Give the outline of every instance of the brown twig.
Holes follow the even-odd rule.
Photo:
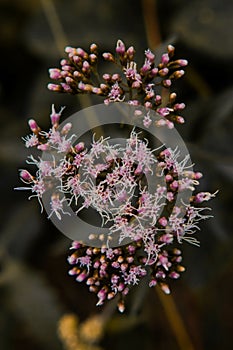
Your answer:
[[[52,0],[41,0],[41,5],[45,14],[56,44],[58,50],[61,55],[64,53],[64,48],[67,44],[67,39],[65,34],[61,23],[55,6]]]
[[[194,347],[190,338],[187,332],[183,321],[176,306],[175,302],[172,296],[173,295],[166,295],[159,289],[161,288],[156,287],[156,290],[161,303],[164,309],[172,330],[179,346],[180,350],[194,350]]]
[[[164,308],[167,318],[175,337],[178,344],[181,350],[194,350],[194,347],[190,338],[187,332],[183,321],[176,306],[174,299],[171,295],[165,295],[159,288],[155,288],[159,297],[160,301]],[[161,43],[161,37],[157,12],[156,0],[142,0],[142,5],[145,27],[147,38],[148,44],[151,48],[155,50]]]
[[[154,50],[157,47],[161,44],[161,38],[157,13],[156,0],[142,0],[142,7],[145,27],[148,44],[150,48]]]

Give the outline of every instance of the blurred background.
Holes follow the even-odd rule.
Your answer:
[[[233,142],[233,2],[229,0],[204,0],[200,1],[170,0],[117,0],[68,0],[0,0],[0,160],[1,164],[0,183],[1,188],[0,257],[0,349],[69,350],[168,349],[177,350],[232,349],[233,319],[233,253],[232,218]],[[186,271],[179,280],[172,284],[172,297],[166,300],[154,289],[139,287],[129,298],[126,313],[121,316],[115,309],[114,303],[105,308],[96,308],[94,295],[90,294],[85,285],[76,283],[67,273],[69,267],[66,261],[71,241],[53,227],[44,214],[40,215],[40,207],[36,200],[27,201],[27,192],[14,192],[13,188],[21,185],[18,176],[18,168],[25,168],[25,159],[29,155],[21,138],[29,133],[27,119],[33,116],[46,130],[49,125],[50,106],[53,102],[57,107],[66,105],[65,117],[86,105],[89,101],[72,96],[55,94],[47,90],[46,86],[49,81],[48,68],[58,66],[65,45],[87,48],[93,42],[99,45],[101,51],[113,51],[116,42],[120,37],[128,46],[133,45],[136,49],[139,62],[148,47],[160,54],[168,43],[175,44],[178,57],[188,59],[190,63],[185,77],[175,84],[179,99],[188,105],[184,112],[186,123],[178,128],[189,149],[197,170],[202,171],[201,189],[213,192],[219,190],[217,197],[210,202],[214,218],[204,223],[198,236],[201,242],[200,249],[187,244],[182,247]],[[85,328],[87,341],[78,345],[78,334]],[[90,345],[93,338],[96,331],[96,345]],[[101,322],[97,325],[95,321],[96,314]]]

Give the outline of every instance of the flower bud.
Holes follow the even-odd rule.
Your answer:
[[[185,123],[185,119],[181,116],[177,116],[176,115],[175,120],[178,124],[184,124]]]
[[[133,46],[130,46],[127,50],[127,52],[126,52],[129,59],[130,60],[132,60],[133,59],[135,54],[135,50]]]
[[[150,73],[151,76],[154,77],[156,76],[158,72],[158,68],[153,68]]]
[[[119,74],[116,73],[111,76],[113,77],[111,77],[114,82],[116,81],[120,82],[121,80],[121,78]]]
[[[167,65],[170,59],[168,54],[166,53],[167,54],[163,54],[161,60],[161,62],[163,65]]]
[[[161,77],[165,77],[169,72],[169,69],[168,68],[164,68],[160,70],[159,69],[158,73]]]
[[[125,45],[122,40],[118,40],[117,42],[116,49],[116,53],[121,54],[119,55],[124,55],[125,51]]]
[[[170,294],[170,290],[167,284],[164,283],[160,283],[160,287],[165,294]]]
[[[175,51],[175,47],[171,45],[168,45],[167,49],[169,57],[172,57],[174,55]]]
[[[77,65],[81,63],[82,61],[81,57],[77,55],[74,55],[72,59],[73,59],[74,63]]]
[[[89,57],[89,59],[92,64],[96,62],[97,60],[97,55],[93,54],[90,54]]]
[[[60,62],[61,67],[62,66],[67,65],[69,64],[68,60],[64,59],[63,58]]]
[[[170,79],[178,79],[182,77],[185,73],[184,70],[177,70],[179,71],[175,71],[170,77]]]
[[[61,70],[56,68],[52,68],[50,69],[49,70],[49,75],[51,79],[57,80],[63,77],[61,75]]]
[[[88,54],[81,48],[77,48],[76,52],[77,50],[77,55],[83,58],[83,59],[87,59],[88,58]]]
[[[125,306],[123,300],[122,300],[118,302],[118,309],[122,314],[124,312],[125,308]]]
[[[162,81],[162,85],[165,87],[170,87],[171,85],[171,80],[169,79],[164,80]]]
[[[87,72],[90,68],[90,65],[88,61],[84,61],[83,63],[82,70],[83,72]]]
[[[62,129],[61,132],[62,134],[66,134],[71,130],[72,126],[72,124],[70,123],[66,123]]]
[[[22,171],[21,169],[19,174],[22,181],[26,183],[30,183],[33,182],[34,177],[26,170],[23,169]]]
[[[98,46],[94,43],[90,45],[90,52],[96,54],[98,49]]]
[[[174,92],[170,94],[169,99],[170,103],[174,103],[177,97],[176,93]]]
[[[49,83],[47,86],[48,89],[55,92],[61,92],[62,91],[62,87],[61,86],[57,84],[53,84]]]
[[[40,129],[38,125],[34,119],[30,119],[28,122],[30,128],[33,133],[38,134],[41,129]]]
[[[150,51],[149,49],[145,51],[145,55],[148,60],[152,63],[154,62],[155,56],[151,51],[151,49]]]
[[[72,92],[72,88],[67,84],[65,83],[61,83],[61,86],[65,92],[67,92],[71,93]]]
[[[105,60],[112,62],[114,62],[114,58],[112,54],[108,52],[104,52],[106,53],[102,53],[104,54],[102,55]]]
[[[104,74],[103,75],[103,79],[106,81],[110,81],[111,79],[111,75],[106,73]]]
[[[74,146],[76,152],[78,153],[84,150],[84,146],[85,147],[83,142],[79,142],[76,146],[75,144],[75,148]]]
[[[165,217],[161,217],[158,221],[161,226],[166,227],[167,223],[167,219]]]

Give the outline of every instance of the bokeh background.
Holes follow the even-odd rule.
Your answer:
[[[200,1],[172,0],[117,0],[21,0],[0,0],[0,160],[1,164],[0,181],[1,196],[0,245],[0,349],[47,350],[67,350],[96,349],[91,345],[79,346],[73,341],[73,349],[67,339],[78,332],[81,325],[97,314],[105,321],[104,331],[98,345],[101,349],[108,350],[143,349],[147,350],[162,349],[183,350],[232,349],[233,337],[233,264],[232,206],[233,154],[233,2],[229,0],[204,0]],[[201,188],[213,192],[219,190],[217,197],[211,202],[214,218],[204,223],[198,236],[201,241],[201,248],[184,245],[184,264],[187,270],[179,280],[172,284],[172,297],[166,301],[155,289],[144,289],[143,284],[129,297],[126,314],[120,315],[115,309],[114,303],[105,308],[95,308],[96,298],[88,292],[86,286],[76,283],[68,275],[67,257],[70,241],[55,229],[44,214],[40,215],[40,207],[36,200],[27,201],[27,192],[14,192],[13,188],[19,186],[18,169],[25,167],[25,160],[28,154],[20,138],[28,133],[27,121],[30,116],[36,118],[44,128],[48,128],[51,103],[59,106],[66,105],[66,117],[90,101],[72,96],[55,94],[47,90],[48,68],[58,66],[64,46],[71,45],[87,48],[91,42],[97,43],[103,52],[113,50],[118,37],[128,45],[134,45],[140,60],[145,49],[149,47],[159,53],[170,43],[175,44],[178,56],[188,59],[190,63],[185,77],[178,82],[175,89],[187,106],[184,112],[186,123],[178,129],[187,144],[196,169],[206,174],[201,182]],[[63,326],[63,337],[58,331],[61,318],[70,313],[74,319],[79,319],[79,325]],[[90,334],[96,330],[95,324],[90,322]]]

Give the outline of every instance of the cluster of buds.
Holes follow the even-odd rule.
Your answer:
[[[180,263],[182,260],[181,251],[175,248],[163,249],[158,250],[156,262],[149,265],[146,261],[144,249],[143,238],[128,245],[112,249],[87,247],[74,240],[71,249],[75,251],[69,256],[68,261],[73,266],[69,273],[70,275],[75,277],[77,282],[85,282],[88,287],[90,292],[94,292],[98,298],[97,305],[101,305],[108,300],[112,299],[119,294],[118,305],[118,310],[123,313],[125,309],[125,297],[129,292],[131,287],[139,282],[141,278],[149,274],[150,275],[149,284],[150,287],[157,285],[168,295],[170,291],[168,283],[169,279],[177,279],[185,269]],[[84,263],[84,259],[90,262],[87,264]]]
[[[101,78],[97,68],[99,59],[98,48],[96,44],[90,45],[89,53],[81,48],[65,47],[67,58],[60,60],[61,68],[52,68],[49,70],[50,78],[56,82],[48,84],[49,91],[62,92],[74,94],[89,93],[104,97],[104,102],[107,103],[125,101],[133,105],[143,105],[144,107],[152,109],[162,116],[166,118],[168,127],[172,128],[174,123],[183,124],[185,119],[179,114],[185,107],[185,103],[178,103],[176,93],[172,92],[168,95],[162,93],[162,87],[170,91],[173,81],[181,78],[184,74],[184,67],[188,64],[187,60],[181,59],[174,59],[175,49],[171,44],[167,48],[167,52],[162,55],[160,63],[155,64],[155,56],[149,49],[145,51],[145,60],[139,68],[134,58],[135,56],[135,50],[133,46],[126,48],[125,44],[118,39],[115,50],[115,54],[108,52],[102,53],[102,59],[113,64],[116,71],[113,73],[104,73]]]
[[[53,105],[51,116],[51,127],[49,131],[42,131],[34,119],[29,120],[29,124],[32,134],[24,139],[26,147],[35,147],[40,150],[47,151],[51,150],[59,155],[58,160],[49,161],[31,156],[28,162],[35,165],[37,169],[34,176],[26,170],[20,170],[21,180],[29,186],[23,188],[31,191],[33,196],[37,197],[40,203],[44,193],[53,187],[54,179],[58,180],[50,199],[50,212],[49,217],[55,216],[61,221],[64,214],[70,215],[65,210],[64,204],[68,204],[77,215],[84,208],[94,207],[102,219],[103,225],[109,224],[108,241],[103,241],[101,248],[85,246],[82,242],[74,241],[71,248],[74,252],[69,256],[68,261],[72,266],[70,273],[79,282],[85,281],[90,291],[96,293],[98,298],[97,305],[101,305],[107,300],[119,296],[118,309],[124,312],[124,299],[133,285],[137,284],[146,275],[150,275],[149,286],[159,285],[165,293],[169,293],[168,278],[177,279],[185,268],[180,265],[182,259],[181,251],[173,246],[186,241],[198,246],[198,241],[193,235],[198,228],[199,221],[211,217],[202,212],[207,209],[198,205],[214,196],[208,192],[201,192],[189,197],[189,202],[185,202],[179,198],[178,194],[196,190],[202,174],[191,170],[188,164],[188,158],[179,159],[179,151],[175,149],[160,147],[151,151],[148,141],[141,138],[133,129],[124,146],[111,144],[102,137],[98,140],[94,139],[90,146],[82,142],[74,144],[71,123],[66,123],[63,127],[59,127],[59,121],[62,111],[56,112]],[[149,173],[153,175],[154,191],[150,191],[145,177]],[[113,247],[110,240],[118,234],[120,247]],[[165,180],[163,184],[158,181],[161,177]],[[129,239],[130,243],[124,243]],[[99,240],[103,239],[100,234]]]

